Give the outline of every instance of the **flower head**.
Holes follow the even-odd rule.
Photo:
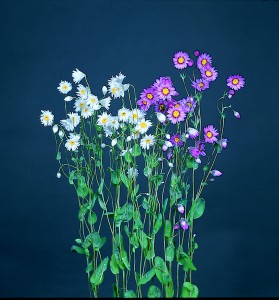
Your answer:
[[[189,127],[187,130],[187,134],[188,133],[190,138],[193,139],[194,139],[199,136],[199,131],[197,129]]]
[[[86,119],[91,116],[92,116],[93,112],[93,108],[90,106],[85,106],[81,111],[81,116]]]
[[[240,119],[240,113],[236,111],[234,111],[234,116],[239,119]]]
[[[98,97],[94,95],[90,94],[89,93],[87,100],[86,99],[86,104],[93,108],[99,106],[100,106],[99,103]],[[96,108],[95,110],[97,110]]]
[[[167,112],[168,112],[167,116],[169,120],[170,120],[172,124],[175,124],[179,122],[184,121],[186,114],[184,110],[180,107],[176,108],[177,107],[173,107],[169,108]]]
[[[170,100],[172,96],[174,96],[178,95],[178,94],[172,84],[171,78],[169,77],[160,77],[160,78],[156,80],[152,87],[156,89],[159,99],[166,100]]]
[[[242,76],[238,75],[234,75],[230,76],[227,80],[227,86],[234,90],[238,90],[244,87],[245,83],[245,79]]]
[[[186,218],[181,218],[180,221],[180,225],[183,230],[187,230],[189,227],[189,226],[186,220],[184,219]]]
[[[166,120],[166,116],[162,113],[158,113],[160,112],[156,113],[157,118],[160,123],[164,123]]]
[[[135,124],[137,124],[140,120],[144,118],[145,114],[145,112],[141,111],[142,110],[135,108],[137,109],[132,109],[130,116],[130,123]]]
[[[108,82],[109,87],[109,91],[111,94],[113,98],[117,98],[124,97],[124,92],[129,88],[129,84],[123,84],[123,81],[126,76],[124,76],[120,71],[119,75],[117,75],[111,78]]]
[[[140,141],[140,146],[144,149],[150,150],[149,149],[151,148],[149,147],[155,144],[155,136],[150,134],[151,135],[145,135]]]
[[[209,65],[205,66],[202,70],[201,68],[201,74],[204,79],[208,81],[213,81],[217,78],[218,74],[217,70],[215,68],[210,66],[211,65]]]
[[[87,102],[85,99],[79,98],[75,100],[75,102],[74,107],[76,112],[79,112],[80,111],[86,106]]]
[[[155,105],[155,112],[159,113],[163,113],[162,114],[166,112],[168,108],[168,101],[164,100],[160,100],[156,102]]]
[[[193,88],[194,88],[199,91],[201,91],[205,90],[209,88],[209,81],[208,81],[204,79],[196,79],[196,81],[193,81],[192,84]]]
[[[63,94],[67,94],[68,92],[72,90],[72,86],[70,82],[65,81],[61,81],[58,87],[57,88],[59,92]]]
[[[181,136],[180,134],[176,134],[174,135],[170,138],[171,145],[172,144],[174,146],[181,147],[183,145],[183,141],[181,140]]]
[[[184,69],[186,68],[188,63],[189,63],[190,59],[189,55],[185,52],[180,51],[174,54],[173,61],[175,68],[180,69]]]
[[[131,111],[128,109],[124,107],[122,107],[122,108],[118,110],[118,113],[119,121],[126,122],[128,122],[130,118]]]
[[[100,104],[108,110],[110,106],[112,98],[111,100],[111,97],[106,97],[106,98],[99,100]]]
[[[216,142],[217,140],[216,136],[220,135],[219,134],[215,128],[214,129],[213,125],[208,125],[208,126],[204,128],[204,136],[205,142],[212,143]]]
[[[76,84],[80,82],[86,75],[80,71],[76,68],[77,69],[73,71],[72,74],[73,80]]]
[[[78,90],[79,91],[75,94],[79,95],[77,96],[83,99],[86,99],[88,96],[88,89],[81,84],[79,84],[77,88]]]
[[[108,112],[104,112],[100,115],[98,115],[97,125],[104,126],[102,127],[107,127],[110,123],[110,121],[111,115],[109,114],[106,113]]]
[[[146,133],[148,130],[152,125],[151,121],[147,120],[145,120],[144,118],[140,120],[137,124],[135,128],[135,130],[140,132],[142,134]]]
[[[46,126],[52,126],[54,118],[54,115],[49,110],[43,111],[45,110],[41,110],[40,120],[43,125]]]
[[[144,98],[140,98],[137,102],[137,103],[139,106],[141,110],[146,111],[148,110],[153,102],[150,100]]]
[[[74,151],[77,149],[80,144],[79,139],[80,141],[80,135],[76,134],[70,133],[70,135],[65,144],[66,149],[69,151],[71,150]]]
[[[226,139],[222,139],[218,141],[218,142],[221,147],[222,148],[226,148],[227,146],[228,140]]]
[[[208,53],[204,53],[200,55],[197,60],[197,67],[200,69],[204,68],[207,64],[211,65],[212,61],[212,57],[207,54]]]
[[[185,210],[184,206],[180,204],[177,205],[177,211],[178,209],[179,213],[183,214]]]
[[[131,167],[127,170],[127,175],[129,179],[138,177],[139,172],[138,172],[137,168]]]
[[[218,177],[222,175],[222,174],[223,173],[218,170],[212,170],[211,173],[214,177]]]
[[[69,119],[72,123],[75,128],[80,122],[80,116],[76,113],[70,113],[68,114],[67,114],[69,118]]]
[[[140,98],[141,99],[137,101],[137,103],[140,107],[143,110],[147,111],[149,108],[151,104],[155,103],[158,99],[157,94],[155,89],[151,87],[152,88],[144,89],[142,93],[141,91]]]
[[[201,156],[205,156],[206,155],[205,151],[205,147],[204,142],[201,141],[197,141],[196,145],[194,146],[196,147],[189,147],[188,149],[191,155],[195,158],[198,158],[201,154]]]
[[[186,99],[184,98],[180,101],[184,104],[186,112],[192,113],[194,110],[196,106],[196,102],[197,103],[192,96],[188,96]]]

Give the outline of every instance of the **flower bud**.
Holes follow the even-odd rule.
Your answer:
[[[167,159],[170,160],[173,154],[171,153],[173,152],[168,152],[167,155]]]
[[[59,172],[56,174],[57,178],[61,178],[61,173]]]
[[[165,143],[162,147],[162,149],[164,152],[167,151],[168,148],[166,144]]]
[[[169,141],[165,141],[165,143],[164,143],[168,148],[173,146],[171,142]]]
[[[179,229],[179,225],[180,224],[176,223],[173,228],[176,230]]]
[[[197,58],[200,54],[200,53],[197,49],[195,52],[194,50],[194,54]]]
[[[196,158],[195,161],[200,164],[201,163],[201,159],[200,158]]]
[[[168,164],[171,169],[173,167],[173,163],[169,162]]]
[[[64,101],[68,102],[72,100],[73,98],[74,100],[74,97],[68,96],[67,95],[64,99]]]
[[[101,148],[105,148],[106,146],[106,144],[102,143],[101,146]]]
[[[64,137],[64,132],[60,130],[58,133],[59,137],[62,138]]]
[[[193,66],[194,62],[191,58],[189,62],[188,63],[189,68],[190,67]]]
[[[52,127],[53,133],[57,133],[58,131],[58,125],[55,125]]]
[[[160,122],[162,123],[166,121],[166,116],[165,115],[161,113],[158,113],[156,114],[159,121]]]
[[[189,134],[187,134],[189,133],[185,134],[185,138],[188,139],[189,138]]]
[[[111,146],[115,146],[117,143],[117,139],[116,138],[111,141]]]
[[[213,176],[218,177],[222,175],[222,174],[223,173],[218,170],[212,170],[211,173]]]
[[[107,91],[107,87],[105,86],[102,87],[102,92],[104,96],[106,95]]]
[[[183,230],[187,230],[189,227],[188,223],[187,222],[184,218],[181,218],[180,221],[180,225]]]
[[[183,214],[185,210],[183,205],[179,204],[177,206],[177,210],[182,214]]]
[[[130,142],[132,138],[131,136],[128,136],[126,139],[127,142]]]
[[[236,111],[234,111],[234,116],[239,119],[240,119],[240,113]]]
[[[170,139],[170,134],[166,134],[165,137],[168,139]]]

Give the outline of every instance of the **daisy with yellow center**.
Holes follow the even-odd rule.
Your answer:
[[[100,115],[98,115],[97,125],[104,126],[108,126],[111,116],[112,115],[105,113],[107,112],[104,112]]]
[[[151,100],[155,97],[150,93],[147,93],[146,97]]]
[[[69,151],[74,151],[78,149],[76,148],[78,148],[80,144],[79,139],[80,141],[80,135],[71,133],[65,144],[66,149]]]
[[[118,115],[119,121],[126,122],[128,122],[130,118],[130,114],[131,114],[130,110],[124,107],[122,107],[122,108],[118,110]]]
[[[140,141],[140,147],[141,145],[142,149],[146,149],[149,150],[151,146],[153,146],[155,143],[155,136],[153,135],[145,135]]]
[[[68,92],[72,90],[72,86],[70,82],[65,81],[61,81],[58,87],[57,88],[59,92],[63,94],[67,94]]]
[[[41,110],[40,120],[43,125],[46,126],[51,126],[53,124],[54,116],[51,112],[47,110],[48,111],[45,111]]]
[[[83,99],[86,99],[88,95],[88,91],[87,88],[80,84],[79,84],[77,89],[78,89],[77,95]]]
[[[140,132],[142,134],[146,133],[148,130],[152,125],[152,123],[148,120],[143,119],[141,120],[137,123],[137,124],[135,128],[135,130]]]
[[[164,88],[163,87],[162,92],[164,95],[168,95],[170,91],[169,90],[168,88]]]

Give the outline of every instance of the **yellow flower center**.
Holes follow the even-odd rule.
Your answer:
[[[235,86],[236,85],[240,82],[239,81],[236,77],[235,80],[234,78],[232,82]]]
[[[137,113],[135,113],[132,115],[133,119],[137,119],[138,117]]]
[[[182,56],[178,58],[178,63],[181,64],[185,61],[184,56],[183,58]]]
[[[206,134],[208,138],[210,138],[214,135],[210,132],[207,132]]]
[[[176,111],[173,111],[173,115],[175,118],[179,117],[180,113],[178,110],[174,110]]]
[[[204,57],[204,59],[202,59],[201,64],[204,65],[208,62],[207,61]]]
[[[181,104],[177,103],[173,106],[177,108],[178,107],[180,107],[180,105]]]
[[[88,112],[88,108],[86,108],[85,107],[84,112]]]
[[[198,84],[198,86],[203,87],[204,86],[204,82],[203,84],[202,82]]]
[[[187,103],[188,107],[192,107],[192,103],[190,102]]]
[[[83,89],[79,92],[83,95],[85,95],[85,90]]]
[[[67,85],[63,85],[62,89],[65,90],[67,90],[68,86]]]
[[[45,117],[44,115],[44,120],[47,121],[49,121],[49,116],[47,114]]]
[[[75,123],[76,118],[74,117],[72,117],[73,124],[74,123]]]
[[[180,141],[181,140],[177,137],[176,136],[175,141],[176,143]]]
[[[159,107],[160,110],[163,110],[164,109],[164,105],[162,103]]]
[[[69,142],[71,146],[74,146],[75,145],[75,141],[72,140]]]
[[[146,139],[146,144],[148,144],[152,141],[150,139]]]
[[[115,94],[116,92],[116,88],[112,88],[112,93]]]
[[[107,122],[107,118],[103,118],[102,121],[103,124],[106,124]]]
[[[122,112],[122,114],[121,114],[123,117],[126,116],[126,112]]]
[[[148,99],[153,99],[153,95],[150,93],[148,93],[147,96]]]
[[[142,128],[146,128],[147,126],[147,124],[145,123],[141,123],[140,126]]]
[[[85,103],[83,102],[80,103],[80,107],[81,109],[84,105],[85,107]]]
[[[167,88],[163,88],[162,92],[164,95],[168,95],[169,93],[169,89]]]
[[[212,72],[208,70],[205,72],[205,73],[207,77],[211,77],[212,76]]]
[[[91,103],[95,103],[95,98],[91,98]]]
[[[145,106],[147,103],[147,101],[143,100],[142,102]]]

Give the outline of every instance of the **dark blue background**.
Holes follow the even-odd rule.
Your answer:
[[[136,84],[138,91],[148,86],[159,76],[172,76],[177,89],[183,90],[176,71],[172,65],[172,54],[180,49],[191,53],[197,49],[210,53],[220,76],[204,102],[205,120],[216,122],[215,98],[223,92],[226,77],[231,74],[239,73],[246,77],[247,85],[231,102],[241,114],[241,120],[228,116],[227,120],[226,136],[230,141],[229,146],[217,162],[218,169],[223,170],[224,175],[206,189],[204,195],[207,202],[206,214],[197,222],[196,231],[199,248],[196,254],[197,271],[194,278],[200,289],[200,296],[278,296],[278,253],[279,247],[278,228],[278,136],[279,28],[278,23],[279,1],[104,1],[22,1],[1,1],[0,3],[1,53],[1,128],[1,144],[0,275],[0,296],[84,297],[89,295],[85,273],[84,257],[72,254],[69,249],[78,234],[77,205],[74,191],[64,178],[57,180],[56,175],[58,165],[55,159],[55,147],[51,130],[40,125],[39,116],[41,108],[54,111],[57,121],[63,117],[63,97],[55,90],[60,80],[71,80],[71,70],[77,67],[87,74],[95,93],[100,95],[101,88],[111,76],[121,71],[127,76],[127,81]],[[99,296],[110,296],[109,287],[104,283]]]

